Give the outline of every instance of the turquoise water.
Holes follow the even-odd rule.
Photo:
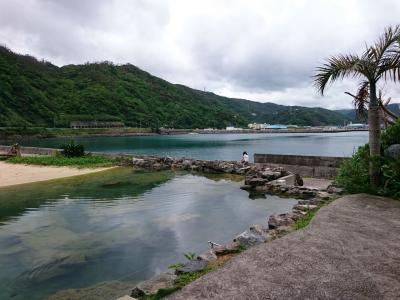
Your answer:
[[[266,224],[269,214],[289,211],[296,201],[268,195],[266,199],[250,197],[248,193],[239,189],[241,178],[182,173],[162,172],[136,172],[125,167],[93,175],[0,189],[0,299],[43,299],[59,291],[89,287],[102,282],[126,283],[131,288],[135,282],[146,279],[159,272],[166,271],[169,265],[184,260],[183,253],[188,252],[200,253],[208,248],[207,240],[224,244],[254,223]],[[104,291],[96,299],[110,299]]]
[[[239,160],[243,151],[247,151],[251,158],[254,153],[288,154],[305,155],[338,156],[350,156],[358,146],[368,143],[368,132],[343,132],[345,133],[287,134],[210,134],[159,136],[129,137],[104,137],[74,138],[77,142],[84,144],[87,150],[94,151],[156,155],[161,156],[186,157],[211,160]],[[71,139],[32,139],[18,140],[24,146],[58,147]],[[9,144],[15,141],[0,141],[0,144]]]

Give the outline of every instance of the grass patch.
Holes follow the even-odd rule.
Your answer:
[[[194,272],[186,273],[178,275],[177,279],[175,281],[175,287],[179,288],[179,289],[196,280],[202,276],[206,274],[215,270],[216,268],[213,266],[207,266],[203,271],[199,272]]]
[[[7,162],[18,164],[38,165],[47,166],[68,166],[82,168],[108,167],[114,165],[114,160],[107,157],[97,156],[87,155],[89,156],[77,157],[51,156],[34,156],[14,157],[7,159]]]
[[[172,288],[159,289],[155,294],[147,296],[140,298],[143,300],[158,300],[163,298],[181,289],[185,286],[201,277],[202,276],[210,272],[214,271],[217,267],[217,265],[208,265],[203,271],[199,272],[194,272],[186,273],[178,275]]]
[[[295,226],[296,230],[304,228],[309,225],[310,222],[315,215],[317,211],[318,211],[320,207],[317,208],[308,210],[306,215],[305,215],[301,218],[295,221]]]

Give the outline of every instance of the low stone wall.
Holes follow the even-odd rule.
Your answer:
[[[61,149],[48,148],[30,147],[21,147],[21,154],[32,155],[53,155],[57,153],[59,151],[61,151]],[[10,151],[11,147],[12,146],[8,146],[0,145],[0,156],[1,154],[5,155]]]
[[[344,157],[313,156],[290,155],[268,154],[254,154],[254,164],[272,168],[279,166],[284,168],[290,172],[299,174],[304,177],[323,178],[330,179],[336,177],[337,170],[346,158]]]

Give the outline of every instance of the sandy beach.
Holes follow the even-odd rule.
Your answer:
[[[38,166],[33,165],[13,164],[8,163],[0,161],[0,187],[43,181],[62,178],[93,173],[110,169],[110,167],[100,168],[85,168],[81,169],[69,167]]]

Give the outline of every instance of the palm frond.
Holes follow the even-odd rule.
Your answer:
[[[337,56],[333,56],[328,59],[326,63],[316,69],[316,73],[314,76],[314,84],[318,91],[323,95],[326,87],[329,82],[333,82],[346,77],[352,76],[357,77],[361,75],[360,71],[360,67],[362,64],[362,60],[358,56],[354,55],[339,55]]]
[[[387,56],[392,57],[391,53],[393,50],[396,51],[396,45],[400,37],[400,25],[394,27],[388,26],[390,27],[385,28],[384,32],[378,39],[373,46],[368,48],[365,54],[370,61],[375,61],[378,65],[383,58],[384,60]]]
[[[356,116],[361,119],[366,120],[367,118],[368,107],[369,101],[369,82],[367,81],[363,81],[360,85],[356,95],[354,95],[348,92],[344,92],[352,97],[353,97],[353,101],[352,101],[356,111]]]
[[[393,27],[387,27],[384,32],[379,38],[373,46],[367,51],[369,59],[375,62],[376,66],[376,70],[375,81],[378,81],[382,76],[386,79],[388,76],[395,82],[400,80],[400,25]]]

